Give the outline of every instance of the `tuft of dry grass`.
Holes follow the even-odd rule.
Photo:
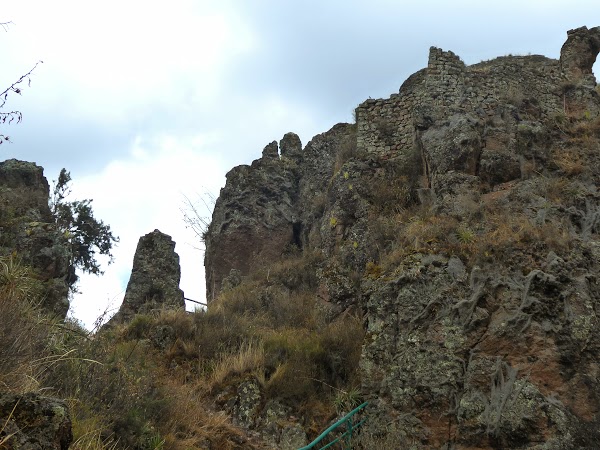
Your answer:
[[[47,365],[52,363],[49,351],[55,323],[44,315],[36,305],[40,302],[39,293],[41,292],[38,280],[34,278],[31,271],[28,267],[21,264],[15,255],[0,258],[0,390],[12,392],[25,392],[37,389]]]
[[[75,439],[70,448],[73,450],[117,450],[119,442],[109,438],[103,438],[103,429],[91,429]]]
[[[203,389],[199,389],[192,384],[180,384],[167,377],[165,389],[170,393],[172,401],[176,405],[162,429],[165,442],[164,448],[174,450],[185,450],[211,448],[230,450],[241,448],[239,443],[244,435],[243,431],[233,425],[230,418],[223,412],[214,410],[203,396]],[[245,448],[251,449],[255,447],[246,441]]]
[[[216,386],[220,386],[229,377],[242,374],[249,372],[254,372],[264,377],[265,354],[263,346],[260,342],[250,341],[242,344],[238,350],[229,352],[221,355],[215,363],[213,369],[210,373],[208,380],[209,391]]]
[[[579,175],[586,170],[586,166],[585,162],[578,151],[575,149],[555,149],[552,153],[552,160],[557,167],[567,176],[574,176]]]

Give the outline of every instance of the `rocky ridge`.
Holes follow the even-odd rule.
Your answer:
[[[558,449],[593,448],[597,444],[600,401],[597,376],[600,347],[598,277],[599,176],[600,100],[592,68],[600,47],[600,28],[569,30],[559,61],[541,56],[506,56],[467,67],[454,53],[431,47],[427,67],[413,75],[389,99],[367,100],[356,108],[356,124],[340,124],[313,139],[303,148],[293,132],[266,146],[260,159],[231,171],[217,201],[207,236],[205,263],[209,304],[232,285],[249,281],[258,268],[273,267],[289,252],[319,252],[325,257],[313,268],[318,282],[313,294],[334,316],[350,310],[362,312],[367,332],[360,361],[363,397],[370,399],[368,429],[377,436],[393,435],[397,441],[412,442],[413,448],[497,448]]]

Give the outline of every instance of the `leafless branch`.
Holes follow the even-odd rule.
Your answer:
[[[210,216],[214,207],[216,200],[215,196],[209,192],[205,192],[204,195],[197,195],[198,201],[193,201],[183,193],[184,202],[184,206],[180,208],[186,228],[190,228],[194,233],[199,242],[203,244],[205,240],[207,231],[210,224]]]
[[[21,88],[17,86],[23,82],[23,81],[27,80],[29,87],[31,83],[31,79],[30,77],[32,73],[37,67],[40,64],[44,62],[40,60],[35,64],[33,68],[23,75],[16,81],[10,86],[1,93],[0,94],[1,103],[0,104],[0,108],[4,107],[6,103],[8,95],[11,92],[21,95]]]
[[[15,24],[11,21],[7,21],[9,22],[0,22],[0,26],[4,29],[5,32],[8,32],[9,26]]]

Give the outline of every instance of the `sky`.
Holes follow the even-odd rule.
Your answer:
[[[41,60],[21,95],[10,95],[3,111],[18,110],[24,115],[21,124],[2,125],[0,131],[13,141],[0,146],[1,159],[18,158],[42,165],[50,184],[64,166],[73,178],[73,199],[92,198],[95,216],[111,226],[120,241],[114,252],[115,260],[101,277],[83,276],[69,313],[90,329],[99,315],[116,312],[123,298],[139,237],[158,228],[174,238],[182,269],[181,287],[188,298],[205,301],[202,246],[183,222],[184,195],[196,201],[218,195],[229,169],[260,157],[263,147],[293,130],[304,143],[340,122],[352,122],[352,110],[365,99],[390,97],[408,76],[426,66],[430,45],[453,51],[469,65],[498,56],[536,54],[557,58],[569,28],[600,26],[596,0],[505,0],[501,2],[426,0],[213,0],[106,0],[96,3],[77,0],[0,0],[0,22],[13,22],[0,33],[1,85],[2,91]]]

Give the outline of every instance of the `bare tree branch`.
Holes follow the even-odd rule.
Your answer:
[[[0,109],[2,109],[6,104],[9,93],[15,93],[21,95],[22,91],[20,84],[27,80],[27,86],[30,87],[31,83],[31,74],[36,69],[39,64],[44,62],[40,60],[26,73],[13,83],[0,94]],[[7,125],[5,124],[10,124],[16,121],[17,124],[22,121],[22,113],[19,111],[11,111],[9,112],[0,112],[0,124]],[[13,23],[11,20],[6,22],[0,22],[0,26],[7,32],[9,28]],[[0,144],[7,142],[11,142],[9,136],[0,133]]]
[[[32,73],[37,67],[40,64],[44,62],[40,60],[34,66],[31,70],[22,76],[10,86],[1,93],[0,94],[0,98],[2,101],[0,104],[0,108],[4,107],[6,103],[8,95],[11,92],[21,95],[21,89],[17,86],[25,80],[29,81],[27,82],[29,87],[31,83],[31,79],[30,77]]]
[[[200,243],[204,245],[207,231],[211,221],[210,217],[216,201],[215,195],[207,191],[202,195],[197,195],[198,201],[193,201],[183,193],[184,202],[184,206],[180,208],[186,228],[191,229]],[[204,250],[200,247],[193,247],[199,250]]]
[[[5,32],[8,32],[9,26],[15,24],[11,21],[7,21],[9,22],[0,22],[0,26],[4,29]]]

